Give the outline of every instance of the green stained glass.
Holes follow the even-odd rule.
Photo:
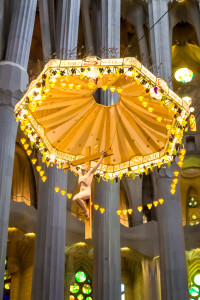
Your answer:
[[[85,297],[81,294],[79,294],[77,297],[78,300],[81,300]]]
[[[73,293],[77,293],[79,290],[79,286],[76,282],[75,284],[70,286],[70,291]]]
[[[86,279],[86,274],[82,271],[78,271],[75,275],[75,277],[76,281],[80,282],[84,282]]]
[[[194,283],[199,286],[200,286],[200,274],[196,274],[194,277]]]
[[[5,289],[8,289],[6,290],[10,289],[10,283],[7,283],[4,285]]]
[[[90,296],[85,299],[87,300],[92,300],[92,296],[91,298]]]
[[[194,286],[190,288],[189,291],[190,295],[193,297],[195,297],[199,295],[199,288],[196,287]]]
[[[88,284],[84,284],[82,290],[84,294],[90,294],[92,291],[92,289],[90,285]]]

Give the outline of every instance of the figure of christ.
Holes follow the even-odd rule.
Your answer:
[[[106,151],[103,151],[101,157],[96,165],[96,166],[91,169],[88,168],[86,164],[82,165],[81,169],[81,173],[79,173],[75,167],[69,162],[68,163],[72,171],[79,176],[78,180],[78,184],[80,188],[80,189],[79,193],[74,196],[73,199],[82,209],[84,211],[86,219],[90,218],[89,217],[89,212],[86,206],[85,201],[89,200],[91,196],[91,186],[94,174],[97,169],[102,162],[104,158],[107,154]]]

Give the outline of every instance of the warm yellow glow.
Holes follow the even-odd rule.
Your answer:
[[[66,190],[62,189],[64,190],[61,190],[61,193],[63,197],[66,193]]]
[[[147,107],[148,103],[148,101],[143,101],[142,104],[144,107]]]
[[[26,140],[25,138],[21,138],[20,140],[23,145],[25,144]]]
[[[127,210],[129,215],[130,214],[133,212],[133,209],[129,209]]]
[[[154,200],[156,201],[153,201],[153,204],[156,208],[159,203],[158,200]]]
[[[94,204],[94,209],[97,210],[98,210],[99,206],[98,204]]]
[[[175,169],[174,174],[177,178],[179,174],[179,172],[180,171],[176,170]]]
[[[106,91],[108,87],[109,86],[106,85],[102,86],[103,91]]]
[[[197,131],[196,124],[196,120],[194,115],[190,115],[190,131]]]
[[[70,200],[72,196],[72,193],[67,193],[67,196]]]
[[[42,176],[42,181],[45,182],[47,178],[47,176]]]
[[[127,210],[125,209],[121,211],[124,213],[122,214],[126,215],[127,214]]]
[[[117,209],[117,214],[120,215],[121,213],[121,209],[119,209],[118,211]]]
[[[179,155],[179,159],[182,160],[184,160],[184,155]]]
[[[117,89],[116,89],[119,94],[121,94],[123,90],[121,87],[117,87]]]
[[[142,206],[138,206],[137,208],[139,212],[141,212],[143,208]]]
[[[59,192],[60,188],[59,187],[55,187],[54,189],[56,192],[57,194]]]
[[[76,90],[80,90],[81,89],[81,85],[79,84],[78,84],[75,86]]]
[[[93,83],[92,81],[88,83],[88,85],[89,89],[93,89],[94,85],[94,81]]]
[[[158,115],[157,120],[159,123],[162,121],[162,117],[160,116],[159,117]]]
[[[73,89],[74,85],[73,83],[69,83],[68,86],[69,89]]]
[[[143,101],[144,97],[142,96],[140,96],[138,97],[139,101]]]
[[[181,149],[180,152],[183,156],[184,155],[186,154],[186,149]]]
[[[193,73],[190,69],[186,68],[180,68],[182,69],[178,69],[175,73],[175,79],[179,82],[186,83],[191,81],[193,77]]]
[[[61,87],[64,88],[66,87],[66,83],[62,78],[61,83]]]
[[[44,170],[40,170],[39,172],[40,176],[43,176],[44,174]]]
[[[29,147],[29,144],[24,144],[24,148],[26,151]]]
[[[121,251],[130,251],[131,249],[127,247],[123,247],[122,246]]]
[[[176,131],[173,127],[171,130],[172,135],[174,135]]]
[[[169,131],[171,129],[171,125],[169,124],[167,124],[166,127]]]
[[[176,185],[175,183],[172,183],[171,186],[172,189],[175,189]]]
[[[105,208],[100,208],[101,215],[102,214],[103,214],[105,210]]]
[[[161,205],[164,203],[164,198],[159,198],[158,200]]]
[[[85,246],[87,244],[83,242],[79,242],[74,245],[79,246]]]
[[[173,178],[173,183],[177,184],[178,182],[178,178]]]
[[[32,152],[32,151],[33,150],[29,149],[25,152],[27,152],[28,156],[30,156]]]
[[[178,161],[178,163],[176,164],[178,164],[180,168],[182,168],[183,162],[182,161]]]
[[[26,127],[25,125],[21,124],[20,127],[21,130],[24,131]]]
[[[175,189],[170,189],[171,194],[174,195],[175,191]]]
[[[114,93],[116,89],[116,87],[112,86],[111,85],[110,90],[113,94]]]
[[[37,167],[36,165],[36,169],[39,173],[41,169],[41,166],[38,165]]]
[[[152,203],[148,203],[147,206],[149,210],[152,208]]]
[[[148,110],[150,113],[153,112],[153,107],[149,107]]]
[[[32,158],[31,161],[34,166],[37,161],[37,159],[36,158]]]

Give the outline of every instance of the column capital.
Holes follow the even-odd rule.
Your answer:
[[[20,99],[22,94],[27,88],[29,81],[27,72],[23,67],[18,64],[8,61],[3,61],[1,62],[0,63],[0,106],[9,106],[13,108]]]

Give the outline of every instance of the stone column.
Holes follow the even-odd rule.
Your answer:
[[[24,0],[17,1],[13,1],[13,11],[10,29],[8,40],[6,55],[6,60],[14,62],[18,64],[27,69],[31,43],[32,41],[32,35],[34,26],[35,14],[36,10],[37,0],[32,0],[28,1]]]
[[[179,169],[175,162],[174,162],[170,168],[161,169],[156,178],[157,184],[157,198],[164,198],[165,202],[157,208],[157,215],[159,238],[160,257],[161,279],[161,286],[162,300],[173,300],[177,299],[186,300],[188,299],[188,283],[186,263],[185,253],[184,234],[183,230],[182,217],[180,193],[180,184],[178,183],[176,187],[176,191],[173,196],[170,192],[171,185],[174,175],[173,173],[175,169]]]
[[[86,50],[87,54],[92,55],[94,55],[94,45],[93,40],[92,29],[90,17],[89,10],[90,10],[91,0],[83,0],[81,3],[81,12],[83,21],[84,33],[86,46]]]
[[[95,197],[94,202],[98,204],[101,207],[105,208],[105,212],[102,214],[98,211],[94,211],[94,232],[93,236],[94,242],[94,299],[99,300],[117,300],[121,299],[120,293],[121,283],[121,265],[120,242],[120,218],[115,211],[119,208],[119,183],[115,183],[111,184],[107,182],[102,181],[95,184]]]
[[[143,5],[136,5],[136,7],[134,6],[129,14],[128,14],[126,19],[136,27],[137,36],[139,43],[141,59],[142,64],[146,66],[146,68],[149,64],[149,56],[146,38],[143,25],[145,24],[146,14],[142,6]]]
[[[120,219],[116,212],[119,206],[120,182],[111,184],[110,182],[106,182],[101,180],[101,182],[95,184],[95,196],[94,203],[98,203],[100,207],[106,208],[104,214],[95,211],[94,220],[94,298],[97,300],[120,300],[121,296],[120,288],[121,286],[121,265],[120,242]],[[119,56],[120,48],[120,7],[121,3],[120,0],[105,0],[101,2],[102,8],[102,47],[111,48],[116,48],[118,53],[115,57]],[[101,94],[101,103],[105,105],[109,105],[116,102],[118,97],[110,98],[110,93],[105,92]],[[103,55],[105,57],[109,57],[109,52],[105,51]]]
[[[76,54],[71,55],[73,56],[67,57],[69,51],[71,51],[77,47],[78,37],[79,20],[80,10],[80,0],[75,0],[77,1],[71,0],[60,0],[58,3],[57,15],[56,34],[57,38],[56,42],[56,46],[57,56],[61,59],[66,59],[66,58],[70,59],[74,58],[74,55],[76,58]]]
[[[170,35],[169,20],[169,16],[168,12],[164,17],[162,17],[168,10],[168,1],[164,0],[149,0],[148,6],[149,10],[149,27],[154,27],[150,31],[151,46],[151,50],[153,65],[153,70],[154,74],[163,78],[167,82],[171,84],[171,46]]]
[[[53,190],[56,184],[62,189],[66,189],[67,183],[67,176],[63,172],[63,170],[57,169],[56,166],[47,168],[47,179],[44,184],[40,179],[39,182],[38,207],[37,212],[38,213],[37,222],[34,259],[32,291],[31,299],[36,300],[40,299],[47,300],[53,300],[57,299],[62,300],[64,299],[64,284],[65,262],[65,240],[66,218],[66,195],[62,197],[61,192],[57,193]]]
[[[7,243],[7,238],[9,215],[11,190],[14,158],[16,134],[18,128],[14,115],[14,106],[19,100],[19,95],[25,90],[28,83],[28,76],[25,68],[27,66],[33,29],[33,25],[36,9],[36,0],[23,0],[19,1],[14,1],[13,15],[10,30],[6,55],[6,59],[11,61],[4,61],[0,62],[0,126],[1,130],[0,134],[2,147],[0,147],[0,229],[0,274],[4,274],[5,263]],[[0,300],[2,297],[4,280],[2,275],[0,278]],[[23,6],[23,14],[21,8]]]
[[[130,206],[133,210],[133,213],[131,214],[133,227],[134,226],[139,225],[143,223],[143,216],[142,212],[139,212],[137,208],[138,206],[142,206],[142,184],[143,180],[138,176],[137,176],[134,181],[132,178],[123,178],[123,183],[125,187]]]

